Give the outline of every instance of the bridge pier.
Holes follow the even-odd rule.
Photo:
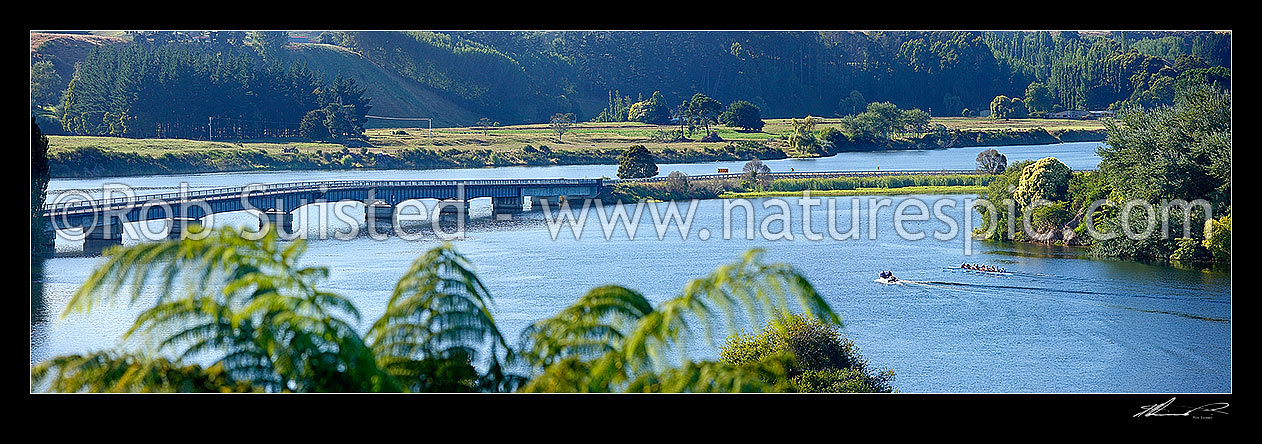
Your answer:
[[[368,226],[374,226],[377,224],[387,224],[392,225],[394,221],[394,206],[382,201],[375,201],[370,203],[365,203],[365,221]]]
[[[492,197],[492,216],[497,220],[510,220],[514,214],[520,214],[523,210],[523,200],[521,196],[513,196],[509,197]]]
[[[276,227],[281,235],[293,234],[293,214],[282,210],[271,209],[259,214],[259,231],[263,230],[266,226],[271,225]]]
[[[530,197],[530,211],[541,211],[545,201],[548,204],[549,208],[556,208],[559,204],[560,196],[531,196]]]
[[[167,230],[167,239],[184,239],[192,231],[198,231],[201,226],[200,220],[195,218],[174,217],[165,219],[165,223]]]
[[[104,222],[91,227],[84,227],[85,232],[84,243],[84,251],[98,253],[111,246],[122,244],[123,228],[121,221],[115,218],[110,218],[108,223]]]
[[[467,220],[469,216],[469,200],[448,199],[441,200],[436,204],[439,220],[455,220],[461,218]]]
[[[531,211],[537,211],[541,210],[545,201],[550,209],[555,209],[560,207],[563,203],[568,202],[571,207],[576,206],[581,207],[585,199],[589,199],[589,196],[570,196],[563,195],[559,196],[530,196],[531,207]]]

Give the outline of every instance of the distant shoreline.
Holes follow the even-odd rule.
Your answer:
[[[977,186],[965,185],[963,186],[914,186],[883,188],[861,188],[842,190],[808,190],[811,196],[816,197],[859,196],[892,195],[929,194],[935,195],[948,194],[983,194],[986,190],[987,186]],[[720,195],[719,199],[741,199],[771,197],[801,197],[808,191],[775,191],[773,192],[728,192]]]
[[[546,137],[517,142],[523,130],[501,130],[499,137],[510,141],[495,140],[494,150],[475,143],[448,147],[442,139],[429,146],[412,145],[390,138],[391,133],[379,132],[370,139],[372,146],[291,140],[230,142],[175,139],[135,139],[83,136],[49,136],[54,148],[50,154],[51,177],[61,179],[283,170],[310,171],[408,169],[420,170],[522,166],[617,165],[619,156],[629,145],[642,143],[634,139],[603,147],[565,145],[550,149],[539,141],[548,142]],[[1106,135],[1103,129],[1046,129],[1040,127],[990,130],[965,129],[951,132],[951,140],[942,140],[934,134],[876,142],[850,142],[815,155],[802,155],[773,140],[735,139],[712,143],[646,143],[659,163],[701,163],[718,161],[767,160],[828,157],[847,152],[869,152],[1019,145],[1047,145],[1060,143],[1104,141]]]

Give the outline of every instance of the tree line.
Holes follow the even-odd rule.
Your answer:
[[[339,140],[361,136],[371,101],[353,79],[338,76],[326,81],[304,64],[287,61],[280,50],[286,36],[257,32],[250,44],[226,37],[208,42],[158,39],[137,34],[137,44],[94,47],[78,65],[66,91],[61,95],[59,118],[63,131],[74,134],[134,137],[229,138],[304,137],[321,140]]]
[[[1230,34],[1208,32],[1184,33],[1152,33],[1118,32],[1103,34],[1086,34],[1074,32],[1042,32],[989,32],[983,34],[983,39],[997,57],[1009,61],[1013,77],[1024,79],[1024,86],[1037,82],[1047,87],[1048,97],[1044,111],[1056,105],[1064,109],[1118,109],[1126,102],[1153,106],[1172,103],[1174,83],[1218,83],[1221,90],[1230,88]],[[1158,49],[1173,45],[1179,49]],[[1015,90],[1005,95],[1013,96],[1019,93]]]
[[[1115,118],[1106,120],[1107,134],[1106,144],[1097,149],[1101,159],[1097,172],[1074,172],[1054,157],[1008,164],[1001,154],[990,150],[978,156],[979,168],[1003,173],[990,183],[985,199],[995,207],[977,206],[987,225],[977,231],[989,239],[1089,245],[1095,255],[1194,264],[1231,262],[1231,94],[1203,84],[1179,93],[1170,105],[1124,108]],[[1033,232],[1022,229],[1027,218]],[[1013,202],[1012,212],[1005,210],[1007,202]]]
[[[320,40],[355,50],[370,61],[435,91],[480,115],[507,124],[547,122],[554,113],[574,114],[577,121],[620,119],[623,114],[642,114],[646,120],[668,120],[675,106],[699,93],[723,103],[747,100],[766,116],[845,116],[864,111],[856,96],[923,110],[935,116],[957,116],[986,109],[997,95],[1031,99],[1026,113],[1034,116],[1062,109],[1118,109],[1127,104],[1171,104],[1175,92],[1195,84],[1213,84],[1230,89],[1230,34],[1211,33],[934,32],[327,32]],[[139,102],[147,96],[171,99],[173,92],[160,81],[175,82],[190,76],[209,79],[201,89],[225,94],[228,102],[267,98],[282,103],[275,111],[262,104],[225,104],[239,120],[266,121],[258,116],[281,115],[294,124],[308,112],[328,105],[307,103],[289,85],[309,86],[301,74],[268,73],[274,64],[285,65],[284,32],[131,32],[135,45],[146,48],[199,48],[196,67],[172,68],[182,56],[166,55],[160,64],[174,77],[134,77],[160,69],[139,69],[148,55],[119,56],[120,48],[84,61],[69,108],[67,130],[104,134],[133,131],[156,125],[137,108],[114,102]],[[32,93],[42,101],[61,96],[55,86],[73,79],[56,79],[44,65],[32,67]],[[166,116],[170,128],[205,125],[206,117]],[[661,98],[622,96],[616,91],[657,91]],[[601,110],[590,107],[607,99],[611,105]],[[663,110],[643,107],[659,101],[666,104]],[[200,100],[209,109],[217,104]]]
[[[959,116],[965,109],[982,110],[997,95],[1020,96],[1032,82],[1047,86],[1051,104],[1067,109],[1105,109],[1119,101],[1142,100],[1149,89],[1161,96],[1166,81],[1153,78],[1187,76],[1229,85],[1230,35],[1210,32],[1167,34],[1046,32],[547,32],[508,32],[480,31],[397,35],[377,32],[342,33],[340,42],[392,70],[481,107],[481,113],[508,123],[545,121],[554,112],[576,113],[578,120],[607,120],[647,98],[622,96],[610,91],[659,91],[666,103],[680,103],[698,92],[722,102],[747,99],[769,116],[844,115],[860,112],[849,102],[852,92],[907,108],[919,108],[938,116]],[[1196,73],[1186,74],[1176,66],[1180,57],[1199,60]],[[498,90],[515,102],[488,103],[484,99]],[[617,103],[603,109],[589,109],[579,104],[608,100]],[[421,62],[397,54],[415,54],[452,63]],[[1165,67],[1179,74],[1161,72]]]

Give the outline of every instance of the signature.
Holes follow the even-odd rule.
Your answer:
[[[1152,417],[1175,416],[1199,418],[1206,418],[1214,414],[1227,414],[1223,409],[1227,408],[1230,404],[1223,402],[1211,403],[1188,409],[1181,411],[1174,411],[1174,409],[1185,409],[1185,407],[1175,406],[1170,405],[1177,399],[1172,397],[1167,401],[1157,404],[1142,406],[1144,410],[1134,415],[1134,417]],[[1166,410],[1171,407],[1171,411]]]

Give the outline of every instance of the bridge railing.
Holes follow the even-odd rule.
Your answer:
[[[307,191],[320,192],[359,188],[450,186],[518,186],[589,185],[598,186],[617,183],[654,183],[668,180],[667,175],[649,178],[625,179],[485,179],[463,180],[373,180],[311,181],[265,184],[254,184],[246,186],[192,190],[177,192],[128,196],[106,199],[77,200],[72,202],[46,203],[43,208],[45,214],[65,214],[126,208],[154,201],[169,202],[182,202],[236,196],[248,192],[255,196]],[[937,170],[836,171],[814,172],[781,172],[768,174],[775,179],[854,177],[942,174],[957,174],[961,175],[984,174],[975,170],[957,170],[941,169]],[[690,180],[739,179],[744,173],[714,173],[688,176]]]
[[[774,172],[767,174],[774,179],[827,178],[840,177],[864,177],[912,175],[982,175],[987,173],[975,170],[951,169],[941,169],[937,170],[891,170],[869,171],[831,171],[809,172]],[[745,175],[739,173],[717,173],[693,175],[686,176],[691,180],[708,180],[737,179]],[[609,184],[624,183],[647,183],[664,182],[670,178],[667,176],[657,176],[648,178],[622,179],[611,179],[604,181]],[[1074,172],[1084,172],[1095,171],[1094,169],[1078,169]]]
[[[942,169],[940,170],[898,170],[876,171],[834,171],[812,172],[772,172],[767,175],[775,179],[821,178],[846,177],[890,176],[905,175],[950,174],[967,175],[986,174],[973,170],[956,170]],[[691,180],[703,180],[736,179],[742,177],[745,173],[718,173],[694,175],[687,176]],[[648,178],[624,179],[611,179],[606,182],[613,183],[624,183],[631,182],[646,183],[660,182],[668,180],[667,175]]]
[[[171,202],[183,202],[208,198],[236,196],[248,192],[255,196],[305,191],[318,192],[359,188],[405,187],[474,186],[589,185],[600,186],[602,179],[476,179],[474,180],[385,180],[363,181],[310,181],[268,184],[254,184],[246,186],[192,190],[178,192],[127,196],[104,199],[77,200],[72,202],[46,203],[43,207],[45,213],[71,213],[87,210],[97,210],[123,208],[154,201]]]

